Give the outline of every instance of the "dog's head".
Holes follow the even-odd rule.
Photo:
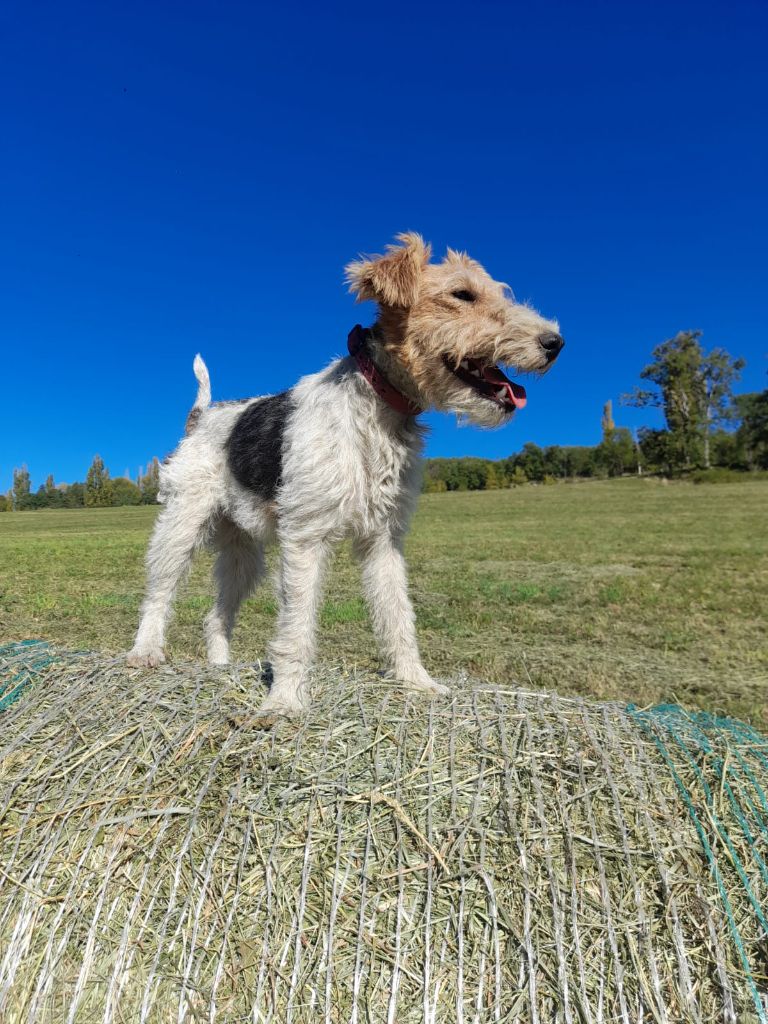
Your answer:
[[[417,233],[398,235],[398,244],[389,246],[385,255],[353,261],[346,269],[348,284],[359,300],[374,299],[380,307],[376,334],[387,353],[406,373],[422,406],[455,412],[482,426],[496,427],[508,421],[516,409],[525,404],[525,389],[508,377],[501,366],[506,366],[510,373],[544,372],[550,368],[563,346],[557,322],[546,320],[528,306],[515,302],[508,285],[493,280],[480,264],[463,254],[449,249],[443,263],[429,263],[431,249]]]

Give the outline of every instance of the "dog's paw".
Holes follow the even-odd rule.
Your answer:
[[[440,683],[430,677],[426,671],[422,671],[402,680],[404,688],[411,691],[420,692],[431,697],[447,696],[450,692],[450,688]]]
[[[270,692],[262,702],[258,710],[258,714],[266,714],[287,717],[295,717],[306,711],[306,706],[297,695],[277,692]]]
[[[430,697],[440,697],[450,695],[450,688],[431,679],[428,685],[422,681],[414,682],[405,682],[405,688],[410,691],[423,693]]]
[[[230,666],[231,662],[230,657],[216,657],[209,655],[207,658],[208,665],[212,668],[226,668]]]
[[[269,694],[264,700],[253,717],[248,720],[248,726],[257,729],[271,729],[281,721],[294,720],[300,716],[306,709],[305,705],[295,697],[288,697],[278,694]]]
[[[213,638],[209,638],[207,644],[207,663],[213,667],[223,667],[227,666],[231,663],[229,642],[224,638],[218,636]]]
[[[128,667],[139,668],[155,668],[166,662],[166,657],[163,651],[160,649],[152,651],[143,651],[134,649],[126,655],[126,663]]]

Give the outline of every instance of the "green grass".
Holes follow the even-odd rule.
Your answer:
[[[424,495],[406,547],[424,662],[438,676],[463,671],[488,679],[643,703],[675,700],[768,723],[768,481],[699,485],[622,480],[503,491]],[[0,514],[0,639],[43,637],[71,647],[121,652],[131,644],[143,588],[143,554],[156,508],[103,509]],[[360,597],[358,571],[344,547],[334,564],[321,617],[320,659],[366,667],[377,664],[367,611]],[[211,602],[210,556],[201,556],[180,596],[169,637],[170,655],[203,657],[201,622]],[[267,585],[244,607],[232,647],[237,659],[262,658],[275,618],[275,598]]]

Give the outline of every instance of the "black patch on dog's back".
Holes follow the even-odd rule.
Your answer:
[[[236,480],[243,486],[253,491],[266,500],[273,499],[281,479],[282,463],[282,449],[285,425],[292,406],[291,392],[288,391],[253,401],[237,419],[227,442],[228,464]]]

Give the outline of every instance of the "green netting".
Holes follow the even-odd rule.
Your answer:
[[[39,676],[42,671],[56,659],[49,644],[45,641],[30,639],[0,646],[0,713],[20,698],[25,689]]]
[[[730,935],[735,947],[760,1020],[767,1020],[764,995],[766,987],[766,967],[764,953],[762,969],[746,947],[732,897],[729,893],[728,875],[736,875],[730,881],[730,888],[735,884],[739,900],[747,903],[746,916],[755,920],[764,937],[768,936],[768,921],[764,899],[765,888],[768,883],[768,802],[765,788],[768,783],[768,739],[743,722],[705,712],[689,712],[677,705],[665,704],[643,711],[630,704],[627,709],[644,731],[651,735],[678,789],[684,807],[698,834],[726,916]],[[732,837],[735,832],[741,840],[738,851]]]

